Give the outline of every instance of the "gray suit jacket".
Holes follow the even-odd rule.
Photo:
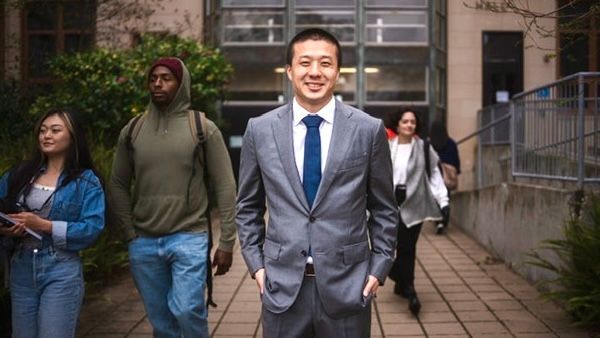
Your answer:
[[[309,246],[311,246],[318,290],[326,311],[331,317],[344,317],[354,314],[371,301],[361,295],[369,274],[383,282],[391,266],[396,239],[398,211],[393,192],[392,169],[389,148],[382,122],[359,110],[336,101],[333,132],[327,161],[312,209],[308,205],[295,162],[292,135],[292,104],[287,104],[256,118],[249,119],[242,146],[236,221],[243,255],[251,275],[264,266],[266,275],[263,304],[270,312],[281,313],[287,310],[295,301],[302,283]],[[266,227],[264,217],[267,208],[269,212]],[[367,219],[367,209],[371,215]]]

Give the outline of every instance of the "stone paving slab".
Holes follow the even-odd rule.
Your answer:
[[[458,228],[450,227],[446,235],[436,236],[432,225],[425,225],[418,244],[418,263],[416,269],[416,287],[422,303],[421,315],[416,319],[408,310],[407,300],[393,294],[393,284],[389,282],[379,290],[373,308],[371,335],[375,338],[386,337],[560,337],[590,337],[591,333],[573,327],[564,311],[554,304],[540,300],[538,291],[526,281],[496,260],[485,250]],[[125,274],[94,299],[86,299],[80,321],[77,336],[83,338],[152,337],[152,329],[145,315],[142,302],[130,276]],[[209,326],[212,338],[251,337],[263,337],[260,322],[260,301],[256,285],[248,274],[237,246],[233,266],[227,275],[214,277],[214,297],[218,307],[209,311]]]

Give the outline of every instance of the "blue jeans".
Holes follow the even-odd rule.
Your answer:
[[[179,233],[158,237],[139,237],[133,240],[129,245],[130,268],[137,287],[142,297],[148,318],[154,330],[154,338],[208,338],[207,311],[205,304],[205,285],[207,269],[207,252],[208,240],[207,233]]]
[[[54,248],[51,246],[40,249],[19,249],[13,253],[11,262],[10,288],[12,303],[13,338],[60,337],[75,337],[75,332],[84,294],[84,285],[81,261],[77,253],[69,252]]]

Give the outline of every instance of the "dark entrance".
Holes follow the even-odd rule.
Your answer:
[[[493,104],[505,102],[511,99],[514,95],[523,91],[523,37],[522,32],[483,32],[483,99],[482,106],[484,107]]]

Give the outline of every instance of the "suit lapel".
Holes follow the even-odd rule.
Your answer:
[[[272,124],[274,137],[282,165],[286,175],[294,192],[305,209],[309,210],[308,204],[297,169],[294,155],[292,123],[293,123],[292,105],[288,103],[287,107],[278,114],[278,119]]]
[[[336,105],[334,119],[333,130],[329,148],[328,156],[326,164],[313,206],[313,210],[325,196],[333,181],[336,173],[345,158],[355,132],[356,124],[351,120],[352,112],[346,108],[342,103],[336,100],[335,105]]]

